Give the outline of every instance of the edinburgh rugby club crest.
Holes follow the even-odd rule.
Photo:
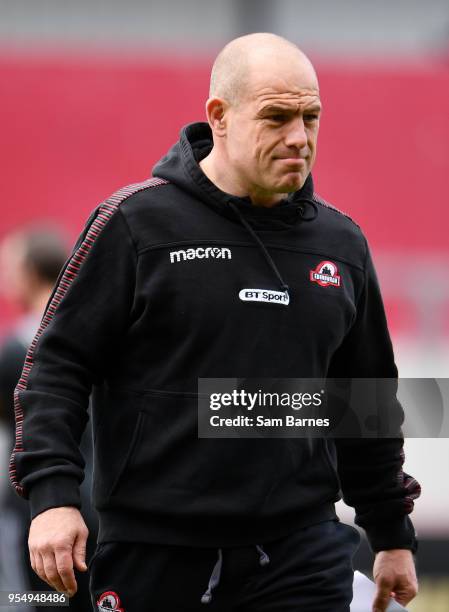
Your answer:
[[[120,597],[113,591],[107,591],[102,593],[99,597],[97,601],[97,607],[99,612],[124,612],[124,610],[121,606]]]
[[[336,264],[330,261],[321,261],[315,269],[310,271],[310,280],[318,284],[323,287],[331,286],[340,287],[341,281]]]

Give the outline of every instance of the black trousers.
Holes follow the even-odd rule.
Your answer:
[[[352,560],[360,542],[360,537],[356,529],[335,520],[313,525],[277,540],[248,546],[218,549],[169,546],[145,543],[109,542],[100,544],[89,564],[92,605],[96,612],[348,612],[352,596],[353,569]]]

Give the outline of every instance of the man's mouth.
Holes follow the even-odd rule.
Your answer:
[[[304,167],[306,164],[306,159],[301,157],[279,157],[275,159],[290,165],[295,165],[300,167]]]

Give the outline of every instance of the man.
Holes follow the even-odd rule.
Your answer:
[[[86,571],[84,545],[87,532],[79,513],[78,487],[83,466],[76,447],[85,423],[85,400],[93,386],[93,421],[95,445],[94,498],[100,521],[99,545],[90,566],[92,599],[96,610],[155,611],[201,610],[206,603],[211,610],[341,612],[350,609],[353,555],[360,541],[357,531],[337,521],[334,506],[341,485],[346,501],[356,507],[358,524],[365,528],[376,556],[374,574],[378,587],[373,609],[385,610],[391,592],[403,604],[417,593],[412,553],[417,547],[409,515],[419,491],[417,483],[403,472],[402,439],[313,441],[281,439],[197,439],[197,382],[199,377],[393,377],[397,374],[378,286],[366,241],[357,225],[314,195],[312,177],[321,108],[317,78],[309,59],[294,45],[272,34],[253,34],[229,42],[214,64],[206,109],[208,123],[186,126],[178,142],[154,169],[155,179],[120,190],[93,212],[57,285],[29,354],[16,392],[17,444],[11,459],[11,479],[19,494],[29,497],[33,519],[29,540],[31,564],[54,588],[71,593],[76,589],[73,568]],[[330,270],[333,280],[317,283],[310,271]]]

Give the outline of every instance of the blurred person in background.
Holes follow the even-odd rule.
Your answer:
[[[56,229],[42,225],[35,225],[17,230],[7,235],[0,244],[0,284],[2,296],[21,310],[22,314],[9,334],[4,338],[0,347],[0,420],[2,447],[1,459],[6,473],[6,462],[14,443],[14,389],[20,377],[27,350],[38,328],[46,305],[68,254],[65,237]],[[0,585],[2,590],[27,589],[42,591],[49,588],[31,569],[27,542],[30,519],[28,505],[16,495],[7,480],[3,479],[0,484]],[[94,547],[97,528],[90,502],[91,452],[90,427],[84,434],[81,448],[86,461],[86,478],[82,488],[84,518],[89,525],[91,537],[88,544]],[[81,579],[79,592],[71,603],[74,610],[85,611],[89,604],[87,580]]]

